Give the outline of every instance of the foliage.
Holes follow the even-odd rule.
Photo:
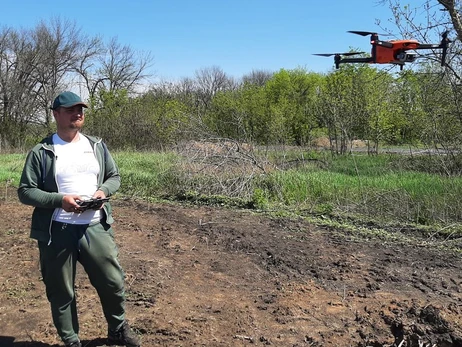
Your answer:
[[[288,70],[282,69],[271,78],[265,85],[266,95],[270,112],[269,116],[273,123],[272,127],[276,137],[271,143],[288,144],[305,145],[310,142],[312,129],[316,128],[318,124],[313,111],[317,95],[317,89],[321,82],[322,78],[319,74],[309,73],[302,69]]]

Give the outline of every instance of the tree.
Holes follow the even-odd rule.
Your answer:
[[[357,66],[344,66],[332,73],[326,76],[325,83],[320,91],[318,113],[320,123],[327,128],[329,138],[332,152],[343,154],[347,152],[349,144],[354,137],[353,133],[353,129],[355,122],[355,116],[357,112],[361,112],[359,108],[354,107],[356,104],[355,100],[360,95],[353,96],[353,79],[356,74]]]
[[[152,89],[138,98],[137,102],[129,115],[127,115],[127,124],[132,123],[132,142],[135,138],[138,144],[137,148],[162,149],[176,144],[181,141],[189,139],[188,133],[189,127],[187,113],[187,106],[172,93],[171,84],[167,83]],[[129,118],[133,118],[134,121],[130,122]]]
[[[30,34],[32,39],[31,42],[36,52],[36,59],[32,66],[33,67],[32,74],[35,84],[35,92],[44,116],[44,122],[46,130],[49,134],[52,130],[52,114],[50,109],[51,101],[60,91],[67,88],[67,82],[65,77],[73,72],[80,57],[79,51],[82,46],[80,30],[76,27],[75,22],[64,21],[58,18],[54,18],[47,22],[41,21]]]
[[[31,65],[27,64],[26,54],[33,59],[31,50],[25,41],[24,36],[9,28],[4,28],[0,35],[0,99],[1,103],[0,118],[0,148],[18,145],[15,140],[22,135],[22,131],[15,129],[15,124],[21,120],[20,115],[21,109],[27,109],[25,103],[28,98],[21,97],[24,93],[28,93],[28,88],[30,71],[26,68]],[[23,56],[24,68],[21,68],[23,64],[18,62],[16,57]],[[15,137],[10,137],[12,133]]]
[[[457,7],[456,5],[456,1],[454,0],[438,0],[438,3],[441,4],[448,13],[450,17],[453,26],[457,34],[459,40],[462,40],[462,24],[460,15],[462,8],[461,2],[457,2]]]
[[[208,110],[213,97],[217,92],[222,91],[234,89],[236,85],[235,81],[225,73],[222,69],[217,66],[211,66],[213,67],[199,69],[195,73],[195,89],[196,95],[201,106],[204,114]]]
[[[363,100],[364,104],[361,109],[364,113],[362,118],[361,114],[357,114],[357,124],[363,124],[363,126],[355,131],[355,137],[361,139],[367,140],[369,153],[377,154],[382,144],[395,144],[400,143],[402,128],[405,123],[404,113],[398,109],[394,98],[402,92],[396,87],[395,80],[392,75],[385,71],[367,66],[365,66],[359,70],[359,77],[354,81],[364,96]]]
[[[266,83],[268,81],[273,77],[274,73],[270,71],[264,70],[253,70],[248,74],[244,75],[242,78],[242,83],[247,84],[251,84],[259,86],[264,86]]]
[[[309,143],[311,135],[311,131],[318,126],[314,108],[318,88],[321,82],[321,75],[314,73],[309,73],[305,70],[300,68],[292,70],[281,70],[277,73],[266,83],[265,88],[270,111],[269,118],[270,116],[273,131],[273,135],[278,143],[284,143],[302,145]]]
[[[107,45],[103,44],[99,39],[95,38],[87,41],[86,49],[76,70],[83,79],[89,95],[91,99],[100,91],[114,92],[116,91],[125,90],[131,93],[135,92],[140,83],[149,76],[146,71],[152,65],[152,58],[150,53],[139,53],[135,51],[128,45],[121,45],[115,38],[111,39]]]

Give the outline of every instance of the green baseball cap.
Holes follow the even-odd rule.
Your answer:
[[[61,93],[55,98],[51,108],[53,110],[59,109],[57,108],[62,107],[66,107],[64,108],[71,107],[77,105],[81,105],[86,108],[88,108],[88,105],[84,103],[78,95],[74,93],[69,91],[66,91]]]

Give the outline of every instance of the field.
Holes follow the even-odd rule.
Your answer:
[[[301,218],[276,217],[241,209],[195,206],[116,199],[114,203],[116,240],[119,246],[120,259],[126,273],[128,320],[141,337],[143,346],[372,346],[462,346],[462,262],[459,254],[446,248],[446,242],[427,235],[420,236],[405,228],[393,231],[394,237],[352,233],[339,228],[316,226]],[[8,198],[0,202],[0,258],[2,266],[0,273],[0,347],[40,347],[61,346],[54,330],[39,271],[36,244],[28,238],[31,208],[20,204],[13,188],[6,193]],[[106,326],[95,293],[80,267],[77,282],[78,305],[83,346],[106,346]],[[452,240],[452,249],[457,248],[457,240]]]

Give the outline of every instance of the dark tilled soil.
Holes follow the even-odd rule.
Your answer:
[[[132,326],[140,336],[144,347],[155,346],[412,346],[462,346],[461,294],[462,286],[461,256],[429,244],[425,239],[399,243],[371,238],[358,238],[338,230],[313,226],[304,220],[276,219],[250,212],[208,207],[194,207],[115,200],[114,205],[116,222],[114,227],[120,252],[120,260],[126,273],[127,315]],[[35,242],[28,237],[32,208],[21,205],[12,193],[0,203],[0,347],[45,347],[61,345],[53,326],[38,266],[38,254]],[[97,297],[83,270],[79,268],[77,291],[80,316],[80,335],[84,346],[106,346],[106,326]]]

